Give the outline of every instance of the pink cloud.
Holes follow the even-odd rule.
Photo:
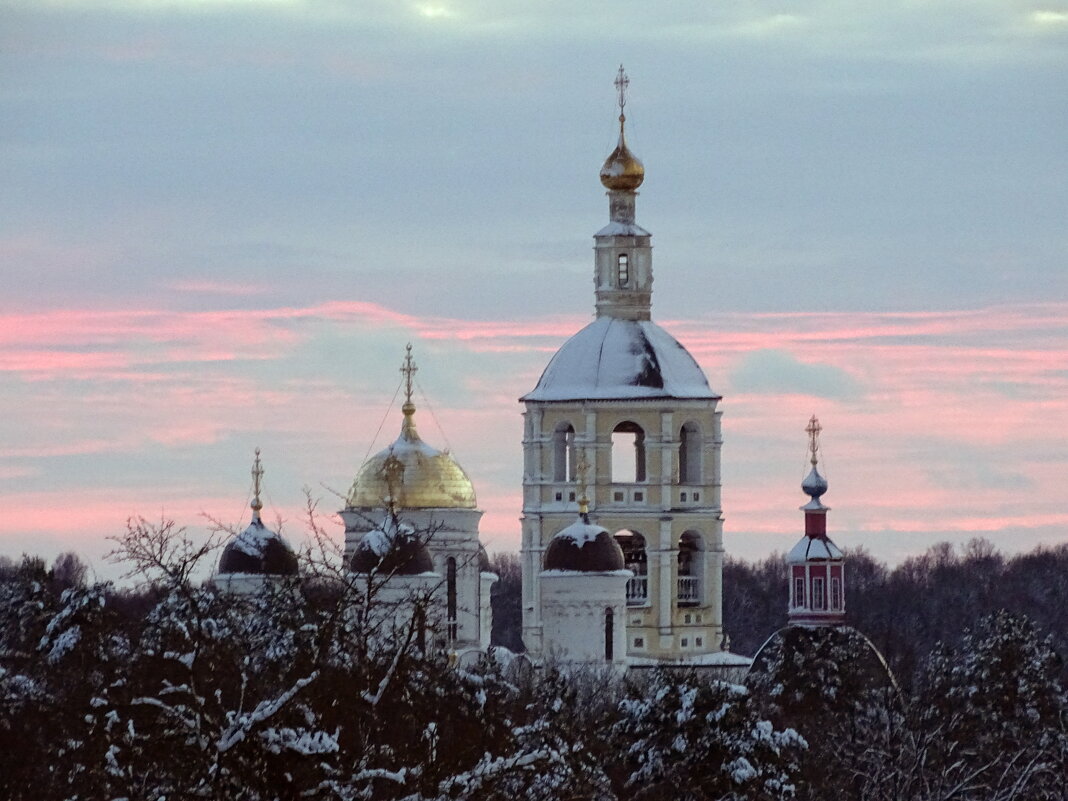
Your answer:
[[[832,526],[845,537],[866,537],[889,528],[914,538],[926,532],[1044,532],[1068,522],[1057,504],[1068,455],[1068,304],[1044,304],[957,312],[718,315],[714,321],[687,320],[664,324],[698,357],[714,387],[724,393],[724,500],[728,533],[791,539],[801,531],[797,470],[804,467],[803,423],[815,412],[825,421],[825,463],[831,476]],[[435,358],[483,357],[506,370],[489,376],[467,366],[452,378],[469,401],[446,403],[450,388],[425,387],[446,434],[440,434],[425,407],[417,414],[424,437],[440,447],[450,442],[474,481],[484,513],[482,532],[495,547],[518,547],[521,418],[516,398],[531,387],[551,353],[588,318],[485,321],[409,315],[369,302],[335,302],[245,310],[79,309],[0,316],[0,373],[23,377],[24,395],[0,397],[0,414],[11,426],[0,453],[0,476],[37,481],[40,459],[147,452],[159,455],[161,475],[167,475],[167,448],[203,448],[247,435],[288,445],[281,456],[315,487],[321,482],[347,487],[359,466],[395,387],[396,373],[382,375],[379,390],[356,389],[334,374],[287,379],[287,368],[322,324],[350,333],[389,331],[434,343]],[[0,526],[0,538],[29,530],[77,540],[161,503],[118,467],[104,490],[70,485],[59,495],[0,493],[9,517]],[[801,363],[834,367],[854,377],[863,388],[857,397],[830,399],[789,392],[743,393],[732,388],[733,373],[750,352],[780,349]],[[197,486],[195,476],[183,476],[165,499],[169,513],[191,523],[205,507],[232,508],[241,501],[218,496],[218,487]],[[981,458],[1020,479],[1003,487],[933,481],[939,473]],[[276,361],[272,379],[228,373],[225,365],[238,360]],[[373,447],[382,448],[395,436],[400,417],[394,409]],[[299,488],[278,488],[283,507],[299,512]],[[243,470],[246,453],[234,454],[235,472]]]

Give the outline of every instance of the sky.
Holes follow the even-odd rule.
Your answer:
[[[172,520],[202,532],[207,516],[235,526],[247,521],[253,448],[263,449],[266,515],[302,540],[306,488],[339,540],[343,529],[332,515],[365,458],[394,439],[401,419],[395,398],[405,343],[414,343],[422,436],[454,454],[474,481],[490,550],[519,549],[521,404],[556,348],[593,317],[592,236],[608,219],[597,170],[616,142],[614,75],[621,61],[629,73],[628,142],[647,167],[636,220],[654,234],[654,317],[691,351],[723,398],[723,497],[727,553],[750,560],[788,549],[801,534],[807,418],[820,416],[831,537],[894,563],[937,542],[986,537],[1007,553],[1068,540],[1068,59],[1068,3],[1063,0],[803,0],[706,3],[309,0],[0,0],[0,554],[79,552],[105,578],[117,570],[102,558],[129,516]]]

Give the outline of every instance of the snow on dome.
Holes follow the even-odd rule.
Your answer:
[[[595,237],[616,236],[652,236],[649,232],[640,226],[632,222],[612,221],[594,234]]]
[[[626,320],[601,316],[568,340],[557,352],[547,366],[534,390],[523,397],[521,401],[561,401],[671,398],[720,399],[711,389],[701,368],[681,344],[661,327],[649,320]]]
[[[585,515],[553,536],[546,550],[544,561],[544,571],[609,572],[624,569],[624,558],[620,546],[605,528],[590,523]]]
[[[434,572],[432,558],[426,545],[411,526],[388,520],[381,527],[368,532],[354,549],[350,565],[353,572],[367,575],[373,571],[395,575],[417,575]]]
[[[840,560],[844,558],[842,551],[830,540],[825,537],[811,537],[806,535],[793,547],[787,556],[787,564],[798,564],[813,560],[829,561],[834,560]]]
[[[297,559],[287,542],[277,533],[267,528],[257,516],[248,527],[229,542],[224,549],[219,560],[218,574],[241,573],[245,574],[296,575],[298,571]]]
[[[801,485],[802,491],[814,499],[818,498],[825,494],[828,488],[828,482],[819,472],[816,466],[813,466],[809,473],[803,481]]]
[[[361,468],[354,482],[347,505],[354,508],[381,508],[388,498],[399,508],[475,508],[476,504],[474,487],[464,470],[448,452],[437,450],[420,439],[408,415],[401,434],[395,442],[368,460]]]

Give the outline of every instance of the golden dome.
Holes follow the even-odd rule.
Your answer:
[[[642,163],[629,149],[626,144],[623,129],[624,117],[620,114],[620,134],[617,146],[604,162],[600,172],[600,180],[607,189],[617,191],[636,191],[644,181],[644,167]]]
[[[400,435],[394,443],[371,458],[360,469],[349,495],[347,505],[351,507],[376,508],[392,505],[398,508],[475,508],[476,502],[473,485],[463,469],[448,452],[438,451],[421,440],[414,424],[415,406],[409,401],[403,405],[404,420]]]

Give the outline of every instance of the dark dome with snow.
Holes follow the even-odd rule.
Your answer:
[[[548,571],[552,570],[590,572],[604,572],[624,569],[624,558],[620,546],[608,531],[602,527],[589,523],[585,517],[580,517],[577,521],[554,535],[547,548],[544,559],[544,569]]]
[[[218,574],[247,574],[292,576],[297,574],[298,568],[297,558],[288,544],[279,534],[269,529],[258,519],[254,519],[244,531],[232,539],[225,547],[219,561]]]
[[[372,572],[404,576],[434,572],[433,560],[426,545],[413,531],[403,527],[394,528],[388,533],[380,529],[371,530],[361,540],[354,550],[350,566],[352,571],[359,574],[368,574]]]
[[[596,319],[568,340],[556,353],[544,371],[535,389],[520,400],[527,401],[553,401],[672,398],[720,399],[710,388],[703,372],[695,360],[675,338],[650,320],[627,320],[607,316]]]

